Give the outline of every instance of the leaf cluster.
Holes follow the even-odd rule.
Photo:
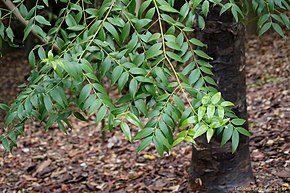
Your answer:
[[[72,2],[68,0],[60,0],[65,6],[60,11],[56,21],[52,22],[39,13],[49,6],[49,1],[45,0],[36,2],[35,6],[29,9],[24,5],[24,1],[15,0],[16,8],[28,23],[24,31],[24,40],[31,33],[36,33],[45,43],[36,45],[29,53],[28,60],[33,69],[27,85],[23,85],[23,90],[14,102],[8,106],[0,103],[0,108],[7,111],[5,126],[8,130],[7,135],[1,136],[2,145],[8,152],[15,145],[17,137],[23,134],[26,120],[31,119],[37,119],[45,123],[45,130],[56,123],[65,134],[71,126],[68,119],[71,115],[86,122],[86,117],[94,114],[96,125],[106,118],[107,124],[102,130],[121,129],[129,141],[142,140],[137,151],[141,151],[153,143],[161,156],[183,140],[195,143],[196,138],[205,135],[208,141],[216,134],[222,134],[222,145],[231,139],[233,153],[237,149],[239,141],[239,134],[250,136],[249,132],[241,127],[245,121],[236,117],[230,108],[233,104],[223,99],[220,93],[216,89],[217,84],[212,77],[212,66],[209,62],[212,58],[205,53],[206,44],[195,38],[190,38],[189,34],[194,31],[192,23],[197,23],[199,28],[205,29],[205,19],[212,6],[221,6],[221,14],[230,9],[235,19],[244,18],[244,14],[234,1],[223,5],[220,0],[193,0],[187,2],[178,10],[174,7],[174,0],[145,0],[135,15],[136,2],[132,0],[105,0],[97,10],[89,0]],[[13,43],[13,30],[0,22],[0,38]],[[117,100],[112,100],[109,91],[103,86],[103,80],[109,80],[110,89],[118,89],[120,96]],[[0,15],[1,19],[12,16],[13,10],[7,13],[1,9]],[[136,136],[132,136],[130,125],[135,125],[139,130]],[[76,106],[79,110],[70,110],[72,105]],[[49,30],[45,32],[45,26],[49,26]],[[284,24],[287,19],[283,18]]]

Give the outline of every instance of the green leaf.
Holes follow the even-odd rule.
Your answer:
[[[152,127],[147,127],[143,128],[140,132],[138,132],[134,139],[137,140],[144,138],[152,134],[153,133],[153,129],[155,128]]]
[[[43,97],[44,101],[44,104],[47,111],[48,112],[52,111],[52,107],[53,103],[52,104],[51,97],[48,95],[44,95],[44,99]]]
[[[129,127],[126,122],[121,122],[121,128],[127,139],[128,140],[131,142],[132,141],[130,128]]]
[[[251,135],[251,133],[247,130],[241,127],[236,127],[236,130],[240,133],[248,137],[252,136]]]
[[[200,122],[204,116],[206,111],[206,107],[202,106],[201,105],[198,109],[198,121]]]
[[[8,132],[8,136],[14,144],[16,144],[16,140],[17,138],[16,134],[13,130],[9,130]]]
[[[174,102],[180,110],[184,111],[185,109],[184,103],[183,102],[178,96],[174,95],[172,97],[174,101]]]
[[[207,132],[208,129],[207,126],[202,124],[203,125],[200,125],[196,131],[196,133],[195,133],[193,138],[195,139],[196,138],[202,135],[206,132]]]
[[[143,128],[143,126],[139,119],[132,113],[130,113],[130,112],[126,114],[126,119],[131,123],[139,127],[139,128]]]
[[[213,72],[208,68],[204,66],[203,66],[199,69],[202,69],[200,70],[207,74],[212,75],[213,75]],[[215,83],[214,82],[214,84],[215,84]]]
[[[137,109],[143,113],[143,115],[147,116],[148,112],[147,107],[145,103],[142,99],[135,101],[135,106],[136,104]]]
[[[11,27],[10,26],[6,28],[6,32],[7,36],[11,41],[12,43],[13,41],[14,36],[15,38],[13,31]]]
[[[210,103],[207,107],[207,115],[208,119],[212,119],[213,116],[215,112],[215,106],[211,104]]]
[[[190,42],[195,45],[202,47],[206,46],[206,44],[205,44],[199,40],[195,38],[191,38],[193,39],[190,39]]]
[[[52,98],[53,99],[64,108],[66,108],[64,107],[68,104],[66,96],[63,89],[64,88],[58,87],[56,88],[50,92],[50,95]]]
[[[77,112],[73,112],[74,116],[80,120],[83,121],[88,121],[86,119],[81,113]]]
[[[36,15],[35,18],[35,20],[41,24],[50,26],[51,25],[49,21],[47,21],[44,17],[40,15]]]
[[[66,17],[65,21],[68,26],[69,27],[74,26],[78,25],[77,24],[74,18],[71,14],[68,14]]]
[[[0,109],[2,109],[6,111],[10,110],[9,109],[9,106],[3,103],[0,103]]]
[[[145,69],[136,67],[134,67],[130,69],[129,72],[135,75],[146,75],[147,73],[147,71]]]
[[[107,107],[106,106],[102,106],[97,113],[96,118],[96,125],[98,125],[99,124],[101,120],[103,120],[107,113]]]
[[[231,138],[233,131],[233,126],[231,125],[227,125],[229,126],[226,126],[223,132],[222,138],[221,145],[223,145]]]
[[[48,7],[49,5],[48,0],[43,0],[44,4]]]
[[[221,15],[231,7],[233,5],[231,3],[227,3],[223,5],[220,11],[219,15]]]
[[[204,18],[200,15],[198,15],[198,25],[202,31],[205,27],[205,22]]]
[[[223,119],[224,117],[224,108],[222,106],[218,105],[218,116]]]
[[[218,86],[214,80],[214,79],[208,76],[205,76],[204,79],[207,83],[212,84],[210,85]]]
[[[203,105],[204,104],[208,104],[209,100],[210,100],[210,96],[208,95],[204,95],[206,96],[203,96],[201,101]]]
[[[172,7],[168,5],[162,5],[158,7],[160,8],[158,9],[160,9],[166,12],[177,13],[179,13],[179,11],[178,11]]]
[[[153,138],[153,142],[159,155],[161,156],[159,157],[163,157],[164,150],[163,145],[158,139],[155,135]]]
[[[54,122],[58,119],[58,115],[56,114],[51,114],[48,119],[46,123],[45,130],[46,130],[52,126]]]
[[[208,15],[209,9],[209,1],[205,0],[202,5],[202,12],[206,17]]]
[[[105,75],[108,70],[109,72],[110,67],[111,69],[112,62],[110,57],[108,55],[102,63],[101,72],[103,76]]]
[[[149,1],[144,1],[140,6],[138,13],[138,16],[141,17],[143,13],[150,4],[152,0],[147,0]]]
[[[82,109],[82,111],[88,110],[86,109],[91,106],[94,102],[96,99],[96,95],[92,95],[90,96],[89,96],[87,100],[85,102],[81,109]]]
[[[186,76],[188,73],[192,71],[195,66],[195,64],[196,63],[192,62],[186,66],[182,71],[181,73]]]
[[[179,45],[175,42],[171,41],[167,42],[166,41],[166,45],[170,48],[176,50],[180,51],[179,50],[181,49]]]
[[[120,77],[123,71],[123,67],[119,66],[118,66],[116,67],[115,67],[112,73],[112,77],[111,78],[112,84],[115,84]]]
[[[156,67],[155,72],[156,73],[157,77],[161,79],[161,81],[167,85],[169,83],[168,79],[165,74],[164,72],[165,71],[160,68],[161,67]]]
[[[136,79],[132,79],[130,82],[129,87],[129,92],[132,98],[135,98],[135,96],[137,92],[138,85],[138,81]]]
[[[264,24],[262,28],[261,28],[259,32],[259,36],[263,35],[271,26],[271,24],[272,23],[268,22]]]
[[[121,36],[121,37],[123,43],[128,37],[130,33],[130,27],[131,27],[129,22],[127,22],[123,28]]]
[[[189,7],[190,7],[188,3],[189,2],[185,2],[183,6],[181,8],[179,13],[184,19],[186,17],[189,12]]]
[[[11,152],[11,147],[7,138],[5,137],[3,137],[2,140],[2,145],[6,151],[7,150],[9,152]]]
[[[281,26],[276,23],[272,23],[272,25],[274,29],[281,37],[285,38],[285,36],[281,27],[279,27]]]
[[[30,51],[28,57],[28,61],[32,68],[34,68],[36,64],[36,61],[35,56],[33,51],[34,50]]]
[[[201,73],[199,69],[196,69],[192,71],[188,78],[188,80],[190,84],[191,85],[192,85],[198,80],[199,80]]]
[[[118,81],[118,90],[121,91],[124,87],[128,80],[129,76],[128,72],[124,71],[126,72],[122,73],[122,74]]]
[[[178,55],[172,52],[166,52],[167,55],[174,60],[179,62],[183,62],[183,59]]]
[[[90,84],[88,84],[84,86],[81,91],[78,99],[78,105],[79,105],[85,101],[89,96],[91,93],[92,88]]]
[[[187,136],[183,139],[186,141],[191,143],[196,144],[196,143],[192,137],[191,136]]]
[[[206,134],[207,142],[209,143],[214,133],[214,130],[212,129],[208,129]]]
[[[174,147],[184,140],[184,137],[179,137],[181,138],[178,138],[173,142],[172,147]]]
[[[161,121],[160,123],[159,121],[159,127],[170,144],[174,143],[173,142],[173,135],[172,131],[165,123]]]
[[[114,26],[108,22],[104,22],[103,25],[109,33],[111,33],[113,37],[114,37],[117,42],[120,42],[120,39],[119,34]]]
[[[153,137],[150,136],[146,138],[142,140],[142,141],[137,148],[137,152],[139,153],[140,152],[150,145],[152,141]]]
[[[212,58],[205,53],[204,51],[200,50],[194,50],[194,53],[203,58],[211,60],[214,58]]]
[[[168,141],[165,137],[163,133],[162,134],[161,130],[157,129],[155,132],[155,135],[158,140],[159,142],[160,140],[160,144],[161,143],[169,149],[171,148],[171,146]]]
[[[61,120],[57,121],[57,122],[59,126],[59,127],[62,131],[63,132],[67,135],[67,133],[68,135],[67,130],[62,121],[63,120]]]
[[[218,104],[219,100],[220,102],[221,97],[221,93],[219,92],[215,94],[214,94],[211,99],[211,103],[214,104]]]
[[[162,43],[159,43],[155,44],[148,49],[146,53],[146,59],[149,59],[157,56],[161,54],[162,54],[162,52],[164,51],[160,50],[162,46]]]
[[[239,134],[237,130],[234,130],[232,136],[232,153],[234,153],[237,149],[239,142]]]
[[[99,109],[102,104],[102,101],[100,99],[96,99],[96,101],[95,99],[93,103],[92,101],[92,105],[91,103],[90,107],[88,111],[89,116],[90,115],[98,109]]]
[[[223,107],[233,106],[235,105],[231,102],[229,101],[225,101],[221,103],[222,108]]]
[[[239,126],[244,124],[246,121],[247,120],[241,119],[233,119],[231,122],[235,125]]]

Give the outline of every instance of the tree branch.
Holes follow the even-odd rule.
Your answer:
[[[2,0],[3,4],[10,10],[11,10],[18,20],[25,26],[29,25],[28,24],[28,21],[23,18],[18,9],[12,2],[11,0]],[[48,41],[47,41],[37,34],[37,33],[34,28],[32,28],[31,33],[39,39],[44,43],[48,43]],[[53,50],[57,52],[60,52],[61,50],[56,43],[53,43]],[[46,33],[45,36],[47,36]]]

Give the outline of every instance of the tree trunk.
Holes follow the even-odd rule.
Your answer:
[[[233,109],[237,115],[242,118],[247,119],[246,100],[245,67],[245,49],[244,45],[245,29],[242,25],[237,25],[233,20],[231,13],[225,13],[219,17],[219,9],[213,8],[210,12],[206,22],[206,29],[202,31],[198,32],[198,37],[208,45],[207,54],[214,58],[213,62],[215,78],[218,84],[224,98],[235,103],[235,108]],[[215,136],[209,144],[206,142],[205,138],[198,139],[197,144],[199,145],[193,147],[190,174],[190,184],[193,191],[197,191],[205,193],[211,193],[215,192],[222,193],[233,191],[235,187],[249,184],[253,179],[250,159],[249,146],[249,141],[247,137],[240,135],[240,143],[236,153],[231,154],[231,144],[228,143],[222,147],[220,146],[221,136]]]
[[[252,36],[256,36],[257,34],[257,25],[258,19],[256,14],[255,13],[253,9],[253,6],[251,2],[250,1],[252,0],[248,0],[249,6],[249,14],[248,12],[246,23],[247,35]]]

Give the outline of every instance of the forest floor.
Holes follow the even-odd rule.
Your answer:
[[[103,143],[99,126],[95,126],[94,121],[82,122],[72,119],[73,129],[67,137],[60,130],[55,127],[46,132],[38,122],[31,122],[26,125],[25,137],[20,138],[18,142],[18,148],[13,149],[13,153],[0,157],[0,192],[27,192],[56,193],[67,192],[71,193],[88,192],[108,192],[112,193],[135,192],[141,193],[150,192],[186,192],[188,184],[188,173],[191,156],[191,145],[186,143],[172,149],[171,154],[162,159],[157,155],[153,147],[137,155],[136,151],[137,143],[129,144],[119,130],[107,134],[108,138]],[[253,134],[250,140],[250,145],[252,165],[257,186],[253,192],[282,192],[282,184],[290,183],[290,65],[290,42],[281,40],[278,36],[269,34],[261,39],[247,40],[247,97],[250,129]],[[14,98],[19,90],[17,86],[25,80],[25,76],[29,74],[29,66],[22,52],[17,52],[1,58],[0,63],[0,102],[6,102]],[[0,117],[3,121],[4,113],[0,110]],[[1,134],[3,131],[3,122],[0,122]],[[4,154],[1,148],[0,154]]]

